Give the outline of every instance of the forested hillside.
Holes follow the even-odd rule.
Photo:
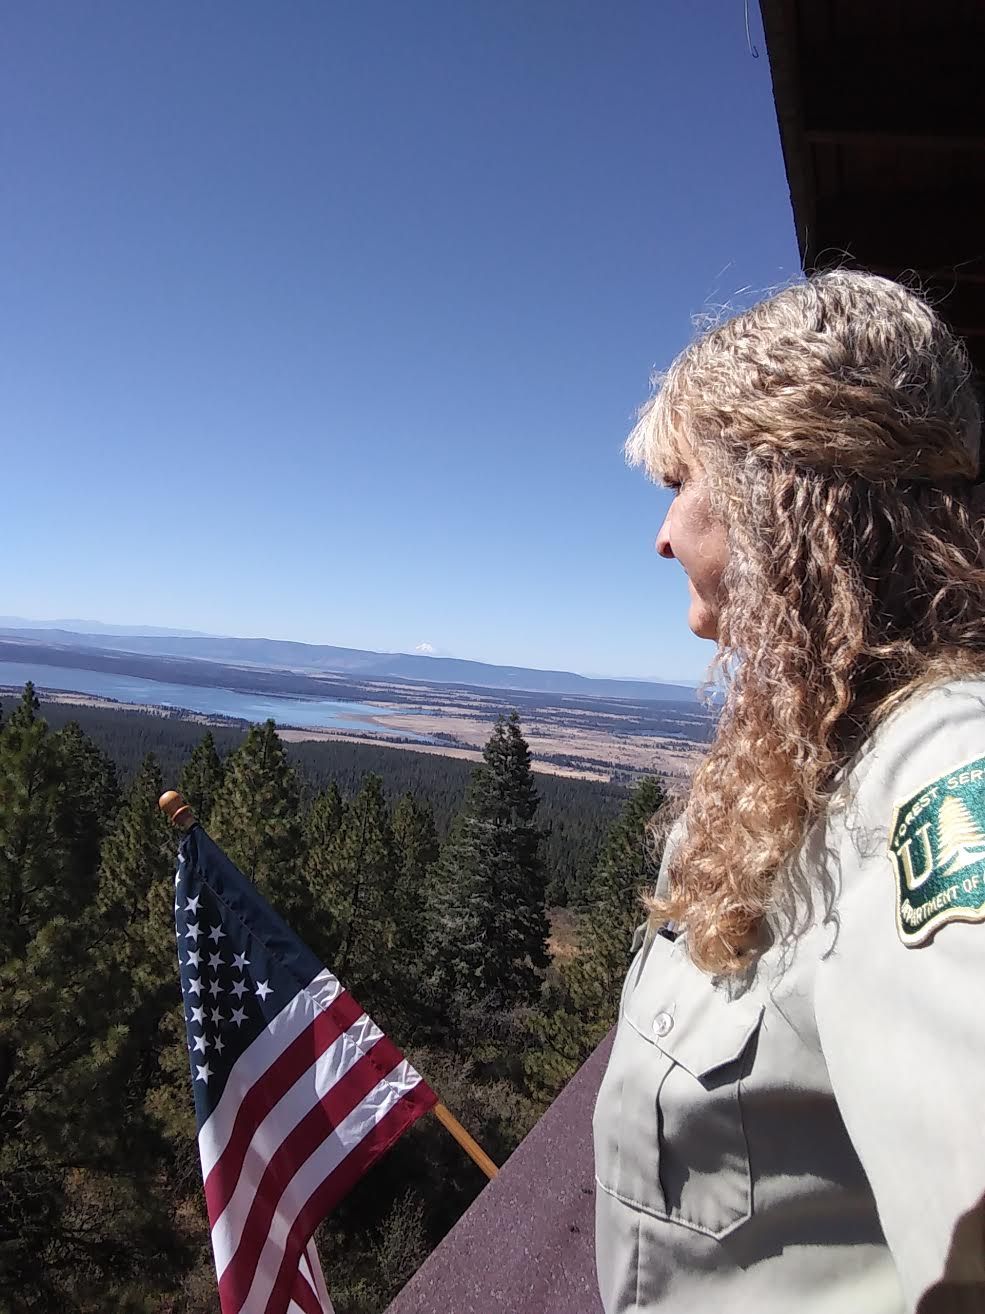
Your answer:
[[[353,794],[367,774],[379,774],[386,797],[393,802],[406,792],[429,802],[439,837],[443,839],[464,798],[472,767],[468,761],[406,749],[342,742],[311,741],[285,744],[289,760],[298,768],[303,795],[307,800],[333,780],[344,795]],[[623,786],[538,773],[539,822],[547,831],[543,847],[550,906],[567,906],[590,875],[600,843],[627,796]],[[147,753],[154,753],[166,784],[173,787],[185,762],[204,733],[198,722],[131,711],[82,707],[44,701],[44,717],[55,730],[74,720],[112,761],[124,786],[133,779]],[[211,732],[220,756],[240,745],[247,731],[216,726]],[[0,699],[0,707],[8,714],[16,699]]]
[[[543,797],[551,778],[534,776],[518,716],[498,721],[480,764],[452,785],[460,764],[422,755],[342,745],[312,745],[310,755],[286,752],[271,721],[242,735],[144,716],[85,714],[87,732],[60,707],[42,709],[30,685],[0,722],[0,1309],[22,1312],[216,1314],[218,1307],[197,1153],[172,914],[176,841],[156,806],[163,787],[177,781],[211,834],[399,1045],[495,1160],[502,1162],[614,1020],[640,889],[653,875],[642,832],[663,798],[658,782],[645,780],[624,799],[570,904],[576,944],[552,962],[548,914],[550,871]],[[317,1242],[338,1314],[378,1314],[484,1185],[482,1176],[431,1116],[403,1137],[320,1228]],[[616,800],[565,780],[555,796],[555,829],[588,798]],[[441,827],[431,798],[445,799]]]

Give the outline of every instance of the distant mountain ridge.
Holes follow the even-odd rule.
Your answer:
[[[40,621],[11,616],[0,616],[0,631],[16,630],[17,632],[42,631],[49,634],[53,631],[61,631],[81,635],[133,636],[148,637],[210,637],[205,632],[154,626],[126,626],[79,619],[60,619],[49,621]]]
[[[696,694],[693,686],[644,681],[591,678],[564,671],[544,671],[451,658],[408,654],[389,654],[334,646],[255,638],[188,636],[171,633],[147,633],[81,632],[42,625],[5,626],[0,622],[0,636],[75,650],[88,648],[262,668],[346,675],[368,681],[395,680],[587,697],[621,698],[648,701],[695,701]]]

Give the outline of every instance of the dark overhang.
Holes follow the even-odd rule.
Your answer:
[[[968,345],[979,372],[985,372],[985,82],[982,65],[985,46],[985,0],[761,0],[777,115],[801,258],[806,272],[839,264],[857,265],[914,284],[927,291]]]

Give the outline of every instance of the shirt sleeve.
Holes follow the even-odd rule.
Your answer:
[[[905,709],[879,733],[844,819],[844,836],[831,863],[840,889],[831,919],[833,946],[818,968],[815,999],[819,1036],[839,1109],[874,1193],[883,1230],[898,1271],[908,1311],[985,1311],[985,810],[985,704],[953,685],[923,697],[915,709]]]

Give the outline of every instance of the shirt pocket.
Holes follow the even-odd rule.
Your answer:
[[[752,1216],[751,1170],[742,1112],[742,1082],[752,1066],[763,1007],[748,995],[735,998],[688,962],[682,947],[657,936],[636,980],[631,969],[610,1067],[600,1092],[596,1122],[596,1146],[602,1150],[598,1183],[606,1190],[647,1213],[719,1238]]]

